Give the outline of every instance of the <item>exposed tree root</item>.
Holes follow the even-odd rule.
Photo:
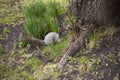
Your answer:
[[[71,43],[69,47],[66,51],[62,58],[61,59],[58,64],[58,67],[57,67],[60,72],[62,72],[62,70],[67,61],[68,56],[69,56],[76,53],[77,52],[83,49],[83,47],[84,49],[86,45],[85,44],[85,40],[94,30],[94,26],[92,25],[88,25],[90,26],[85,26],[86,28],[86,30],[82,32],[81,33],[79,37],[73,42]]]

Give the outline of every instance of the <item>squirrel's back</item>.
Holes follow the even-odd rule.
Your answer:
[[[55,32],[51,32],[49,33],[45,36],[44,41],[45,45],[53,44],[57,42],[59,37],[59,34]]]

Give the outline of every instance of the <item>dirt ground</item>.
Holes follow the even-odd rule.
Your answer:
[[[74,57],[75,58],[77,58],[73,60],[71,61],[68,60],[68,62],[64,69],[63,73],[56,77],[57,78],[52,77],[46,78],[42,80],[80,80],[80,78],[82,78],[81,80],[120,80],[120,30],[118,27],[118,31],[117,29],[112,36],[104,36],[101,43],[99,45],[101,46],[98,48],[93,48],[89,53],[85,54],[81,54]],[[19,40],[19,36],[22,32],[23,34],[23,27],[24,23],[25,22],[21,21],[21,17],[18,17],[12,24],[11,22],[9,23],[0,24],[0,33],[1,37],[0,40],[0,44],[4,49],[4,53],[2,53],[7,55],[12,53],[15,54],[18,49],[18,48],[17,44]],[[93,61],[91,60],[99,60],[95,62],[91,69],[88,70],[88,68],[91,68],[91,65],[87,65],[85,62],[83,66],[87,66],[83,71],[81,68],[81,64],[76,59],[79,58],[84,57],[82,56],[86,56],[92,63]],[[17,0],[12,0],[11,4],[10,2],[9,5],[11,6],[18,5],[15,3],[19,3],[21,1]],[[14,24],[13,23],[19,23],[14,26]],[[20,64],[18,63],[20,62],[16,62],[16,65]],[[5,31],[4,31],[6,27],[6,29],[9,29]],[[8,3],[4,3],[6,4],[8,5]],[[21,9],[21,7],[18,8]],[[8,65],[7,63],[6,65]]]

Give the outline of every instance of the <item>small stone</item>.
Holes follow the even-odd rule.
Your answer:
[[[108,66],[108,64],[105,65]]]

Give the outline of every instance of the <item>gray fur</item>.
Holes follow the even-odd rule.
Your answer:
[[[45,36],[44,41],[45,45],[55,44],[58,40],[59,36],[59,34],[55,32],[51,32],[49,33]]]

